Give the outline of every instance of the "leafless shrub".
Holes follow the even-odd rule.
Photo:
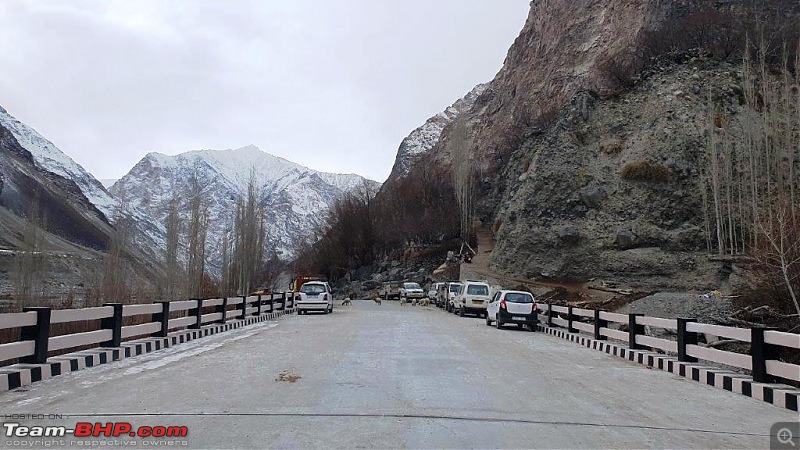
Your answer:
[[[626,164],[621,171],[621,178],[630,181],[657,182],[666,182],[670,180],[671,176],[671,171],[668,167],[650,162],[650,161],[644,160]]]

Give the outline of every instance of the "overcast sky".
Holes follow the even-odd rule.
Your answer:
[[[51,0],[0,0],[0,105],[38,131],[99,178],[120,178],[149,151],[174,154],[197,149],[226,149],[255,144],[263,150],[318,170],[361,174],[382,182],[390,171],[401,139],[423,122],[468,92],[474,85],[492,79],[501,66],[508,48],[521,30],[529,10],[529,0],[153,0]]]

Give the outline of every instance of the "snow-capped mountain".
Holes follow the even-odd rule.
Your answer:
[[[209,212],[209,229],[207,237],[207,254],[212,267],[221,259],[220,244],[223,233],[232,229],[232,217],[238,196],[246,192],[251,173],[255,174],[258,185],[263,194],[262,207],[267,226],[267,251],[284,259],[292,258],[299,243],[307,239],[317,230],[324,226],[329,208],[345,193],[365,183],[376,190],[378,183],[356,175],[329,174],[316,171],[267,153],[252,145],[233,150],[199,150],[172,156],[156,153],[148,154],[109,190],[112,194],[163,223],[167,216],[173,198],[178,199],[184,219],[188,214],[187,201],[192,196],[191,179],[196,178],[202,186],[205,206]]]
[[[23,244],[25,219],[32,218],[44,231],[47,250],[55,258],[52,273],[42,275],[42,280],[57,284],[89,282],[82,274],[96,274],[103,271],[97,262],[122,235],[117,227],[120,216],[116,201],[97,179],[32,128],[10,115],[4,108],[0,107],[0,226],[4,231],[0,236],[0,249],[13,252]],[[139,210],[129,210],[126,214],[134,225],[127,236],[132,244],[125,249],[125,259],[140,281],[156,282],[163,258],[164,228]]]
[[[29,152],[36,167],[75,183],[86,198],[104,217],[107,222],[114,224],[120,219],[119,203],[97,179],[35,130],[12,116],[0,106],[0,125],[10,131],[21,147]],[[165,245],[165,227],[142,211],[135,208],[126,208],[125,215],[133,219],[129,222],[135,227],[129,230],[128,237],[130,243],[156,261],[163,260],[163,249]]]
[[[431,151],[439,141],[445,127],[454,121],[459,114],[473,107],[477,99],[487,89],[488,83],[478,85],[465,96],[441,112],[430,118],[421,126],[414,130],[402,141],[389,179],[394,179],[402,177],[407,174],[411,166],[423,155]]]
[[[100,182],[96,179],[83,168],[60,150],[51,142],[45,138],[32,128],[24,124],[9,114],[4,108],[0,107],[0,125],[9,130],[20,145],[31,154],[35,165],[41,169],[53,173],[76,183],[82,192],[92,204],[110,220],[112,219],[115,202]]]

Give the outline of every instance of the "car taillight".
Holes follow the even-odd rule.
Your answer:
[[[505,309],[507,309],[507,305],[505,300],[501,300],[500,304],[500,308]]]
[[[532,314],[537,311],[538,305],[536,303],[533,303],[532,306],[531,314]]]

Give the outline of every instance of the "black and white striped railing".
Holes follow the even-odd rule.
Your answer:
[[[145,337],[165,338],[172,332],[183,330],[198,330],[213,324],[224,324],[233,320],[240,320],[293,309],[295,293],[290,293],[210,299],[198,299],[147,304],[129,304],[108,303],[100,307],[77,309],[52,309],[48,307],[37,307],[25,308],[23,312],[0,314],[0,330],[19,329],[19,339],[13,342],[0,344],[0,365],[17,362],[25,364],[44,364],[54,352],[62,352],[81,347],[102,347],[113,348],[120,347],[124,341]],[[54,336],[50,334],[54,325],[98,323],[97,329]],[[148,322],[123,326],[128,317],[144,316]]]
[[[753,382],[781,388],[780,383],[800,383],[800,365],[779,361],[782,350],[787,349],[800,350],[800,334],[783,332],[764,327],[745,328],[731,327],[701,323],[689,318],[668,319],[646,316],[639,314],[619,314],[600,310],[586,309],[548,304],[542,312],[542,320],[551,329],[564,328],[563,337],[577,336],[580,332],[588,333],[593,339],[582,338],[592,345],[610,340],[623,342],[627,351],[654,352],[668,358],[672,355],[677,368],[706,361],[749,371]],[[699,344],[700,334],[718,337],[749,344],[749,353],[741,353],[721,350]],[[651,336],[646,333],[646,327],[670,330],[664,334],[675,336],[675,340]],[[787,392],[794,392],[794,400],[786,403],[790,409],[797,409],[797,394],[800,390],[791,386],[784,386]],[[613,345],[602,348],[623,348],[623,345]]]

